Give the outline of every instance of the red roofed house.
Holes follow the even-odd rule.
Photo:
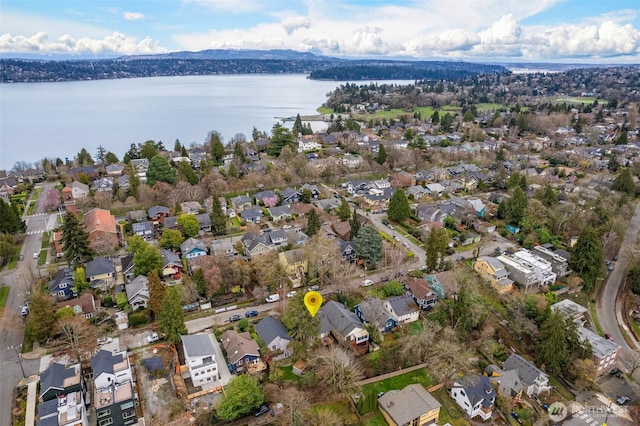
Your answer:
[[[431,289],[426,281],[422,278],[409,278],[406,282],[406,286],[409,290],[413,299],[421,309],[426,310],[433,308],[439,297]]]
[[[95,300],[92,294],[87,292],[78,298],[65,301],[61,302],[57,304],[57,310],[68,306],[74,309],[74,315],[81,315],[83,318],[88,319],[93,317],[96,310]]]
[[[89,244],[91,248],[98,252],[106,252],[113,248],[118,248],[119,244],[115,217],[107,210],[95,208],[87,213],[83,216],[83,222],[86,230],[89,235]]]

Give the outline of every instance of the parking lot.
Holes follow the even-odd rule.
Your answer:
[[[609,397],[614,403],[622,396],[628,396],[630,399],[626,405],[633,403],[637,398],[631,385],[627,381],[625,377],[620,378],[614,375],[608,374],[604,375],[598,380],[602,393]]]

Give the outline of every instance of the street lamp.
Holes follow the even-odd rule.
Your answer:
[[[22,374],[22,377],[24,378],[28,377],[26,376],[21,360],[22,362],[21,353],[17,350],[22,347],[21,343],[20,345],[12,346],[10,346],[6,349],[12,349],[15,351]]]

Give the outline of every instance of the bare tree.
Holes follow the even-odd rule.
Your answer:
[[[363,378],[362,368],[352,353],[338,346],[334,346],[316,356],[314,361],[318,367],[320,377],[322,382],[329,386],[335,395],[343,395],[354,390],[357,382]]]
[[[73,357],[79,362],[88,360],[94,353],[97,346],[96,341],[96,336],[95,327],[83,318],[79,316],[63,317],[58,322],[58,331],[62,334],[62,338],[71,350]]]
[[[308,424],[307,419],[309,412],[309,400],[306,394],[302,391],[294,387],[288,387],[282,391],[282,400],[286,410],[286,416],[290,426],[302,426]]]

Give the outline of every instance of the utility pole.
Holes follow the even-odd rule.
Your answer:
[[[22,345],[18,345],[16,346],[11,346],[6,349],[12,349],[15,351],[22,374],[22,377],[24,378],[28,377],[26,376],[21,360],[22,362],[21,353],[17,349],[22,347]]]

